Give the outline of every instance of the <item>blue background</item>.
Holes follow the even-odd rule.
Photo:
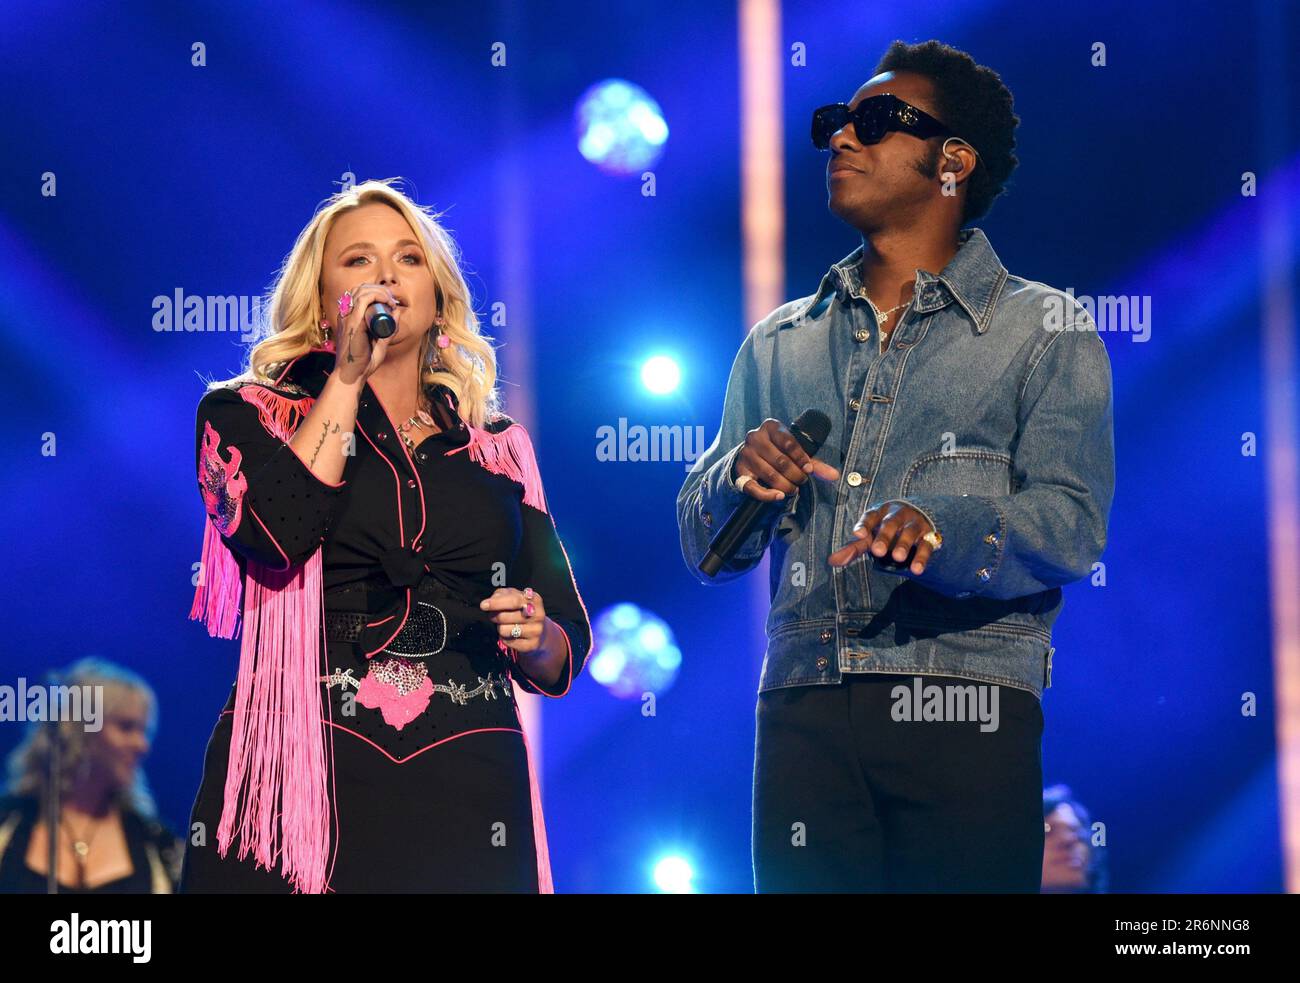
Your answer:
[[[7,685],[93,653],[142,671],[159,691],[163,716],[148,770],[165,819],[182,829],[197,786],[205,741],[234,676],[238,643],[213,641],[186,616],[203,524],[193,473],[193,413],[204,376],[234,374],[241,359],[236,335],[154,332],[151,301],[158,294],[255,294],[263,290],[312,211],[343,177],[408,177],[420,202],[446,208],[482,311],[506,292],[501,208],[522,201],[529,243],[535,380],[511,377],[509,326],[498,330],[507,391],[529,384],[539,412],[534,434],[550,500],[589,612],[629,599],[665,617],[685,654],[681,674],[650,719],[585,676],[545,711],[547,812],[559,891],[649,891],[649,867],[665,850],[689,855],[703,891],[750,891],[749,818],[755,688],[762,653],[747,581],[706,590],[692,579],[679,556],[673,503],[686,471],[681,463],[599,462],[596,429],[628,421],[717,429],[729,364],[745,330],[740,276],[738,31],[735,5],[614,2],[595,5],[316,3],[170,5],[43,3],[38,14],[7,5],[0,41],[0,105],[9,135],[0,162],[0,325],[7,355],[1,543],[10,611],[0,670]],[[858,240],[825,209],[824,162],[806,137],[812,107],[852,97],[891,40],[943,39],[998,70],[1017,97],[1019,166],[1009,192],[979,224],[1011,272],[1083,294],[1150,294],[1154,324],[1149,342],[1104,335],[1114,368],[1118,485],[1103,587],[1069,587],[1046,706],[1045,779],[1069,783],[1107,829],[1114,891],[1281,890],[1262,457],[1241,454],[1242,433],[1261,434],[1261,215],[1282,212],[1292,242],[1298,241],[1296,71],[1280,55],[1300,48],[1295,10],[1196,3],[1045,5],[1024,2],[798,3],[783,12],[784,45],[807,44],[807,67],[784,67],[787,298],[804,295]],[[643,85],[661,104],[671,132],[653,197],[591,166],[576,152],[571,114],[586,86],[612,75]],[[673,398],[652,398],[638,384],[639,360],[658,350],[676,354],[685,376]],[[508,68],[490,66],[490,45],[507,42]],[[0,725],[0,752],[19,740],[19,724]],[[1259,175],[1259,196],[1240,195],[1242,172]],[[207,67],[190,67],[191,42],[207,44]],[[1092,42],[1107,43],[1108,66],[1090,66]],[[42,433],[58,434],[58,456],[39,454]],[[43,172],[57,174],[58,197],[40,196]],[[1241,715],[1242,693],[1258,694],[1259,716]]]

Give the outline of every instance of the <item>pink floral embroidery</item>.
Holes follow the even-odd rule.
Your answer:
[[[239,525],[242,514],[242,501],[247,489],[247,479],[239,472],[242,456],[238,448],[229,446],[229,461],[223,460],[220,449],[221,438],[210,422],[206,421],[200,454],[199,482],[206,509],[218,531],[224,536],[230,537]]]
[[[360,680],[356,699],[363,706],[381,711],[385,723],[400,730],[425,711],[434,692],[433,684],[427,676],[413,689],[403,694],[395,684],[377,680],[372,672]]]

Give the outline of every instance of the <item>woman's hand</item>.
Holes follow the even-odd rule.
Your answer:
[[[529,675],[550,686],[559,680],[567,656],[567,641],[558,626],[546,616],[543,600],[540,595],[531,589],[499,588],[479,604],[481,609],[492,613],[491,619],[498,627],[499,636],[519,656],[521,664]]]
[[[389,288],[370,283],[363,283],[349,291],[352,306],[346,316],[338,315],[339,323],[336,333],[335,367],[334,374],[346,385],[357,386],[370,376],[383,362],[391,337],[373,342],[367,330],[367,312],[370,305],[376,301],[392,305],[396,304],[396,299]]]

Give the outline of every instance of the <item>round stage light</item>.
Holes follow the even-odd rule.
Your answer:
[[[657,355],[646,359],[641,368],[641,382],[648,391],[657,395],[663,395],[673,392],[678,387],[681,377],[680,369],[675,359],[665,355]]]
[[[668,128],[659,105],[644,89],[630,82],[619,79],[609,79],[591,86],[579,100],[575,114],[575,124],[579,151],[587,160],[606,172],[620,175],[637,174],[654,165],[661,156],[668,137]]]
[[[623,602],[606,609],[593,622],[594,651],[587,668],[592,677],[619,698],[638,699],[646,693],[662,694],[672,686],[680,669],[682,654],[667,623],[657,616],[629,602]]]
[[[658,861],[654,867],[653,878],[656,886],[662,893],[683,894],[694,893],[693,877],[694,871],[689,861],[683,857],[674,855],[665,857]]]

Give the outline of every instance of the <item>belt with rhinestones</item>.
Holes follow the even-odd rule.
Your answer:
[[[499,637],[496,626],[484,612],[435,582],[413,593],[408,613],[404,603],[388,612],[358,611],[326,611],[324,615],[325,636],[328,641],[360,646],[367,633],[373,635],[375,628],[405,614],[406,619],[397,635],[373,656],[398,656],[414,659],[430,658],[447,649],[475,650],[495,647]]]

